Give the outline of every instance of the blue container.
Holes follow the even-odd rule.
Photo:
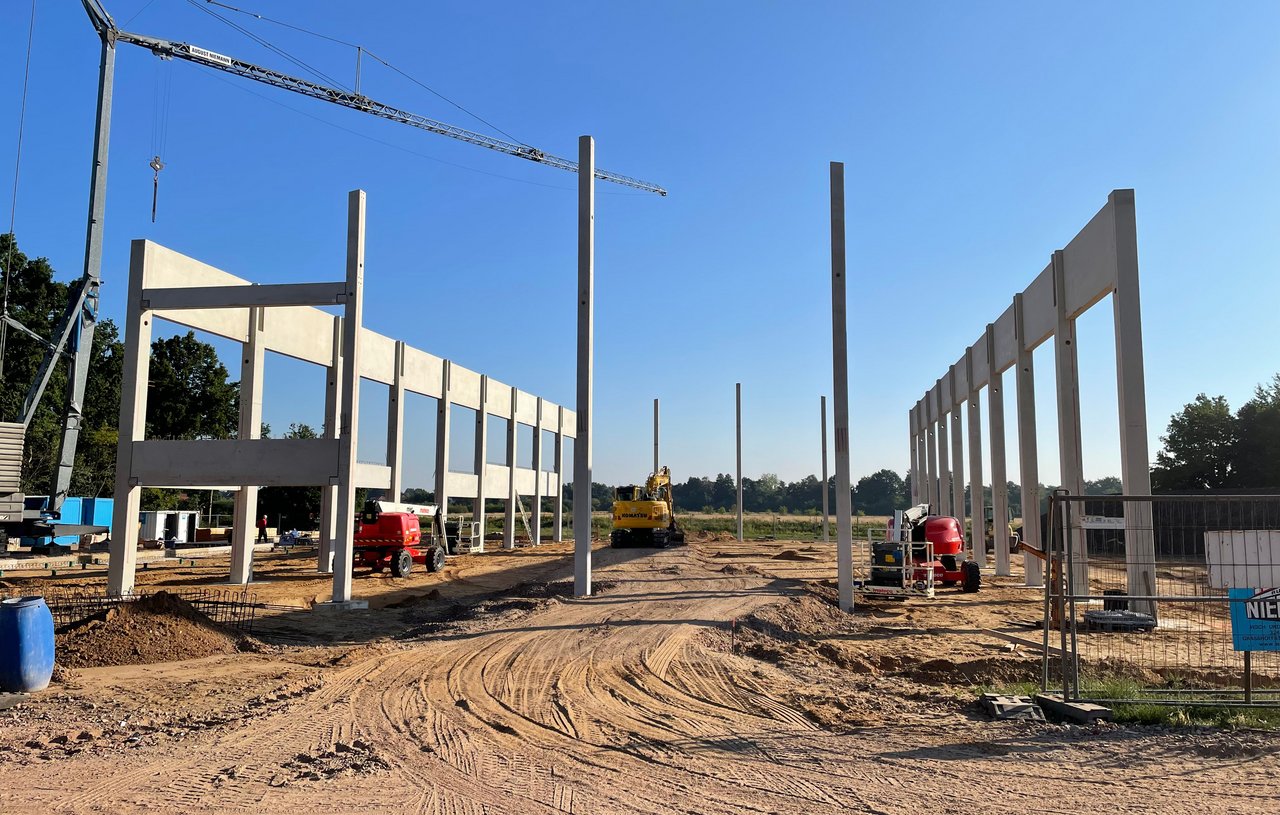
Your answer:
[[[0,600],[0,691],[29,693],[45,689],[49,684],[54,666],[55,652],[54,621],[49,609],[42,596],[29,596]]]

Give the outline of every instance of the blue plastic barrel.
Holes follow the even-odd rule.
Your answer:
[[[49,609],[42,596],[28,596],[0,600],[0,691],[17,692],[33,692],[45,689],[49,684],[54,666],[55,652],[54,621]]]

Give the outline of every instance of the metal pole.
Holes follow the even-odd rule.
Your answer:
[[[736,383],[736,475],[737,497],[737,541],[742,542],[744,538],[743,529],[743,494],[742,471],[742,431],[741,408],[741,383]]]
[[[653,407],[653,420],[654,424],[653,439],[654,455],[653,472],[657,473],[660,467],[659,442],[660,436],[659,413],[659,400],[655,397]]]
[[[591,547],[591,500],[593,364],[594,208],[595,145],[592,137],[584,135],[579,138],[578,205],[578,295],[576,411],[577,421],[574,449],[574,489],[575,597],[586,597],[591,595],[592,552]]]
[[[822,503],[822,539],[824,543],[829,543],[829,502],[827,442],[827,422],[826,397],[822,395],[820,404],[821,422]]]
[[[836,499],[838,546],[837,544],[839,604],[844,611],[853,611],[852,548],[848,398],[848,365],[847,348],[844,165],[838,161],[830,164],[833,353],[834,418],[837,492]]]

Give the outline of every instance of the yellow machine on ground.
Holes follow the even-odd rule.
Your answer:
[[[664,466],[657,472],[650,475],[643,487],[632,485],[618,487],[615,491],[613,510],[613,527],[610,538],[612,547],[635,546],[662,546],[683,544],[685,540],[684,532],[677,525],[674,515],[674,505],[669,469]]]

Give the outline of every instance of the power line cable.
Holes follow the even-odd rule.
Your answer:
[[[18,122],[18,131],[9,230],[10,239],[5,266],[2,314],[4,321],[0,323],[0,379],[3,379],[3,365],[8,329],[10,283],[16,237],[15,230],[20,171],[25,121],[25,114],[28,95],[31,58],[33,47],[33,38],[36,15],[36,0],[32,0],[25,60],[23,85]]]
[[[529,145],[501,128],[448,97],[361,45],[251,11],[213,0],[206,0],[206,4],[213,5],[263,21],[277,25],[348,47],[353,48],[377,61],[415,84],[490,128],[517,143],[527,147]]]

